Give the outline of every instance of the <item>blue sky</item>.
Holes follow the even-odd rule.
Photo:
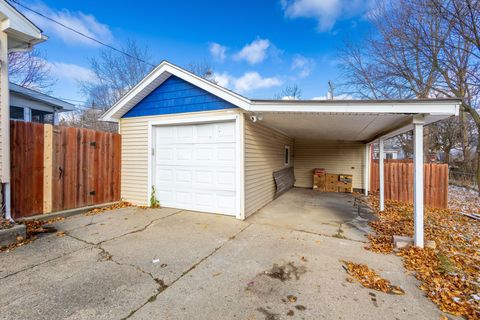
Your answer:
[[[328,81],[340,82],[337,53],[346,38],[358,42],[370,27],[364,17],[372,7],[372,0],[297,0],[227,1],[107,1],[103,0],[63,1],[56,0],[30,1],[19,0],[24,4],[46,15],[109,44],[119,47],[128,39],[135,39],[138,43],[149,47],[154,64],[166,59],[175,64],[184,66],[190,63],[207,61],[211,63],[220,84],[251,98],[271,98],[287,85],[297,84],[302,90],[304,99],[325,97]],[[55,96],[79,100],[84,100],[78,88],[78,80],[88,80],[92,76],[89,70],[89,58],[96,56],[101,46],[31,13],[19,8],[49,36],[49,40],[38,47],[45,55],[57,80],[52,90]]]

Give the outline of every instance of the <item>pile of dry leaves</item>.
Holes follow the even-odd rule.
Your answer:
[[[448,210],[426,208],[425,213],[425,239],[436,241],[437,249],[421,249],[412,247],[402,250],[396,254],[403,256],[406,269],[415,272],[416,277],[422,282],[421,288],[441,309],[454,315],[461,315],[471,319],[480,319],[480,222]],[[370,242],[370,250],[382,253],[393,253],[392,239],[393,235],[413,236],[413,206],[392,201],[387,201],[384,212],[376,212],[380,220],[370,222],[372,227],[377,234],[369,236]],[[378,198],[372,197],[370,201],[373,208],[378,208]]]
[[[48,220],[32,220],[23,222],[26,227],[26,240],[21,237],[17,237],[17,242],[5,247],[0,248],[0,252],[8,252],[14,249],[25,245],[37,239],[37,235],[41,233],[46,233],[55,232],[55,229],[47,226],[48,225],[65,219],[62,217],[52,219]]]
[[[14,226],[15,225],[8,220],[4,219],[0,217],[0,230],[4,229],[8,229]]]
[[[448,205],[450,209],[454,212],[469,214],[480,214],[480,197],[478,191],[471,189],[450,185],[448,190]]]
[[[349,275],[355,279],[362,285],[367,288],[387,293],[404,295],[404,290],[397,286],[391,285],[390,281],[387,280],[381,277],[372,269],[371,269],[366,265],[347,261],[343,261],[346,269]],[[347,278],[348,281],[353,282],[352,278]]]
[[[93,209],[84,214],[87,216],[91,216],[96,215],[102,213],[106,211],[110,211],[111,210],[124,208],[132,206],[132,204],[128,202],[122,201],[109,206],[103,207]]]

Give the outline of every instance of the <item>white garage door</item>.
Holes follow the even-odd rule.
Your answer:
[[[236,202],[235,145],[235,121],[203,124],[162,126],[155,127],[155,141],[154,182],[157,192],[157,197],[160,202],[161,206],[231,215],[235,215]]]

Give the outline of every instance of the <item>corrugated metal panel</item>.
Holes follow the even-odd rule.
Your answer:
[[[217,97],[177,77],[172,75],[148,95],[140,101],[122,117],[125,118],[154,115],[182,113],[225,109],[236,108],[236,106]]]
[[[285,146],[290,146],[291,158],[290,165],[293,165],[293,139],[290,138],[272,129],[263,126],[258,123],[253,123],[247,118],[245,121],[245,213],[247,217],[273,200],[275,192],[275,185],[273,177],[273,172],[280,169],[285,168],[284,161],[284,154]]]
[[[341,142],[295,139],[295,164],[294,171],[296,180],[295,187],[312,187],[312,176],[314,168],[325,168],[328,173],[349,174],[353,174],[353,187],[361,189],[363,188],[364,157],[365,147],[363,143],[349,142]]]

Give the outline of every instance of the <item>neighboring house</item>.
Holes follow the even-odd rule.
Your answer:
[[[103,115],[103,120],[118,122],[122,140],[121,193],[123,199],[138,205],[148,205],[152,190],[162,206],[231,215],[243,220],[274,199],[276,189],[272,172],[293,166],[296,187],[312,187],[312,170],[317,167],[326,168],[327,172],[353,174],[353,189],[368,191],[370,144],[414,129],[417,159],[422,159],[423,126],[458,114],[459,100],[451,99],[419,100],[314,100],[252,100],[226,89],[167,62],[163,62]],[[423,181],[423,165],[417,160],[415,164],[416,219],[423,215]]]
[[[10,112],[8,69],[8,53],[15,51],[28,51],[35,45],[46,40],[41,30],[13,7],[4,0],[0,0],[0,181],[2,185],[2,200],[2,204],[5,208],[7,218],[10,218],[10,128],[9,126]]]
[[[394,139],[389,139],[391,140],[385,141],[384,150],[384,159],[393,160],[400,159],[404,159],[405,157],[403,150],[397,145],[395,144]],[[378,144],[375,144],[373,150],[373,159],[377,160],[379,157],[379,148]]]
[[[15,120],[22,120],[28,122],[46,123],[55,125],[59,125],[59,113],[64,112],[73,111],[76,107],[72,104],[59,99],[25,87],[10,83],[10,119]]]

